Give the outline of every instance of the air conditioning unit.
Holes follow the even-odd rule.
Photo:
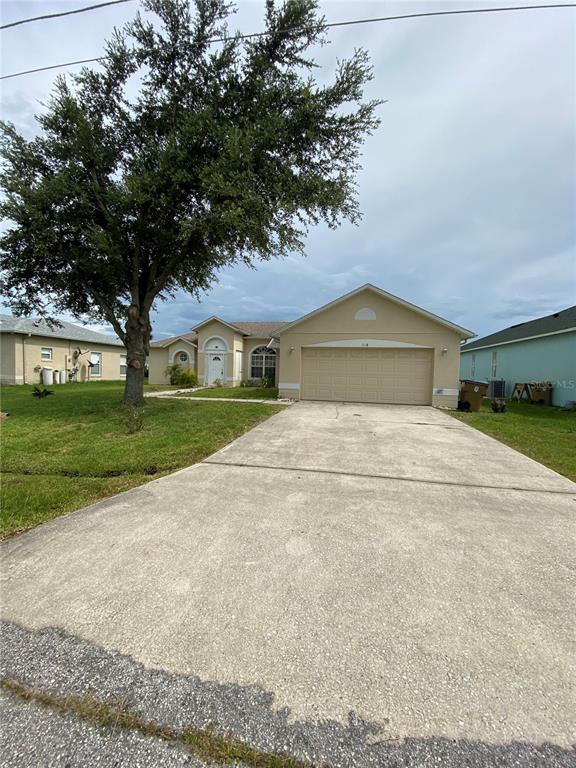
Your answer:
[[[487,396],[492,399],[501,399],[506,397],[506,384],[505,380],[501,379],[489,379],[489,384]]]

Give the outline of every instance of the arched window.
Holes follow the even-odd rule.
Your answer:
[[[260,379],[264,377],[275,379],[276,367],[276,350],[263,346],[261,346],[254,349],[250,356],[250,379]]]
[[[204,350],[217,351],[227,351],[228,348],[225,340],[220,337],[212,337],[204,343]]]

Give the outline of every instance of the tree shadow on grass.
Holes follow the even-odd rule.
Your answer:
[[[367,767],[378,766],[392,767],[491,768],[575,768],[576,750],[549,743],[535,744],[516,741],[497,744],[475,740],[438,737],[391,740],[386,736],[386,723],[365,721],[350,711],[347,724],[332,720],[316,721],[289,721],[289,708],[274,709],[274,694],[257,687],[202,680],[195,676],[174,674],[158,669],[148,669],[127,655],[105,649],[54,627],[32,630],[10,622],[2,622],[2,677],[16,680],[44,693],[56,696],[93,696],[104,702],[126,701],[142,717],[157,724],[175,727],[215,728],[216,732],[228,734],[262,752],[284,753],[316,765]]]

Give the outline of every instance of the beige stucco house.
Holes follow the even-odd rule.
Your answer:
[[[238,386],[243,381],[258,380],[265,376],[274,378],[282,396],[297,399],[411,404],[453,407],[457,406],[461,341],[475,336],[472,332],[371,285],[367,284],[294,321],[257,323],[229,322],[217,317],[211,317],[194,327],[191,332],[152,343],[149,362],[150,383],[166,383],[165,368],[174,362],[197,371],[201,384],[210,385],[219,382],[227,386]]]
[[[125,378],[126,370],[126,351],[121,342],[114,338],[71,323],[61,321],[61,325],[51,327],[42,320],[27,318],[18,318],[8,315],[0,315],[0,382],[4,384],[38,384],[41,380],[43,368],[58,373],[58,381],[62,372],[64,381],[117,380]]]

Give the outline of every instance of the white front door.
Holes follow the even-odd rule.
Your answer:
[[[225,378],[224,373],[225,357],[221,354],[210,354],[208,362],[208,377],[207,384],[210,385],[214,383],[214,381],[218,379],[223,384],[225,383],[224,378]]]

